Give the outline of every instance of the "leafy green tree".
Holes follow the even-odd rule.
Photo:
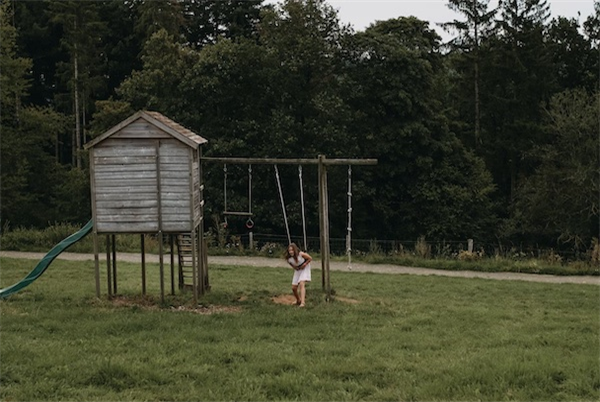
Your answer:
[[[183,26],[185,21],[183,11],[183,2],[176,0],[137,0],[132,4],[135,8],[137,16],[134,28],[137,34],[141,37],[143,42],[149,39],[156,33],[163,30],[178,42],[182,42],[183,36]]]
[[[264,10],[258,30],[258,38],[221,40],[212,46],[205,46],[200,52],[200,58],[185,80],[189,95],[184,98],[193,100],[198,119],[192,125],[210,134],[209,154],[269,157],[316,157],[320,152],[329,156],[350,155],[351,141],[346,141],[343,118],[345,107],[339,93],[337,76],[341,70],[340,56],[341,42],[345,29],[339,25],[336,12],[323,1],[287,1],[277,7]],[[281,217],[273,212],[280,210],[276,191],[271,170],[265,180],[254,178],[256,213],[266,217],[268,227],[281,228]],[[299,202],[299,187],[288,183],[297,183],[297,171],[281,168],[284,190],[290,201],[290,222],[301,222]],[[306,187],[307,197],[315,196],[316,185]],[[315,217],[313,227],[319,227]]]
[[[483,145],[481,153],[494,178],[499,190],[500,202],[504,205],[508,205],[514,194],[518,180],[530,174],[535,164],[524,152],[534,144],[543,143],[545,138],[542,126],[542,104],[548,101],[557,88],[551,54],[547,45],[546,24],[550,9],[544,0],[507,0],[499,3],[501,18],[498,23],[498,34],[490,38],[486,45],[490,47],[482,66],[486,73],[482,78],[482,104],[485,108],[482,112],[482,135]]]
[[[20,106],[24,97],[26,96],[30,81],[26,74],[31,70],[32,63],[31,59],[24,58],[17,55],[17,32],[11,21],[13,13],[8,0],[3,0],[0,4],[0,17],[1,21],[0,30],[2,41],[0,41],[0,69],[2,73],[0,75],[0,101],[2,105],[2,112],[3,124],[9,119],[18,124],[19,118]]]
[[[1,145],[0,151],[2,152],[0,176],[2,185],[2,200],[0,212],[3,222],[12,217],[12,212],[21,205],[25,204],[29,198],[26,193],[27,184],[26,171],[29,167],[23,157],[11,160],[14,150],[22,148],[14,143],[18,139],[17,132],[20,124],[22,112],[21,110],[22,100],[26,95],[29,84],[27,73],[31,68],[31,60],[23,58],[17,56],[17,33],[15,28],[12,24],[12,11],[9,0],[3,0],[0,5],[0,51],[0,105],[2,112],[0,116],[2,128]]]
[[[589,16],[583,24],[585,38],[589,41],[592,51],[590,55],[590,59],[591,71],[600,71],[600,51],[599,53],[600,45],[600,1],[594,1],[594,14]],[[600,74],[595,75],[595,84],[593,88],[600,89]]]
[[[339,83],[336,77],[341,75],[343,61],[341,52],[343,38],[350,32],[348,27],[342,26],[335,10],[323,0],[288,0],[281,4],[279,8],[264,13],[260,28],[260,43],[268,56],[268,85],[277,103],[268,130],[275,142],[286,146],[271,149],[282,156],[297,155],[300,151],[305,156],[315,157],[319,152],[334,156],[340,153],[348,154],[348,149],[340,148],[338,143],[345,135],[344,119],[345,107],[339,95]]]
[[[466,97],[472,101],[461,101],[464,103],[473,104],[474,140],[475,147],[479,146],[481,141],[480,92],[480,71],[481,59],[480,48],[482,40],[489,36],[492,29],[492,22],[497,10],[488,10],[489,0],[449,0],[448,7],[452,10],[464,15],[465,21],[456,20],[442,25],[447,30],[456,32],[457,36],[452,39],[449,44],[451,49],[457,53],[454,64],[461,73],[460,77],[463,86],[472,87],[472,91],[466,91],[473,96]]]
[[[29,106],[23,104],[23,99],[27,99],[30,82],[27,76],[31,68],[31,60],[18,57],[17,30],[11,23],[12,17],[10,2],[5,0],[0,5],[0,35],[2,39],[0,46],[0,93],[1,123],[2,135],[0,139],[0,181],[2,185],[2,202],[0,206],[0,215],[3,226],[10,224],[16,226],[44,226],[48,221],[63,220],[56,208],[54,191],[64,184],[69,174],[67,169],[58,164],[54,157],[56,142],[59,133],[64,132],[66,125],[64,116],[47,107]],[[87,192],[69,194],[68,202],[77,202],[84,203],[89,197]]]
[[[598,144],[598,123],[600,116],[598,105],[600,100],[598,92],[588,93],[581,89],[563,91],[553,97],[547,110],[547,124],[552,137],[551,142],[533,148],[530,153],[539,161],[539,166],[533,175],[522,181],[514,207],[515,214],[508,228],[508,235],[515,235],[548,243],[556,240],[570,244],[576,247],[587,247],[593,237],[597,237],[599,232],[600,207],[598,203],[598,196],[600,192],[600,150]]]
[[[49,11],[52,16],[52,21],[62,26],[64,33],[60,43],[66,48],[70,58],[69,63],[61,63],[59,67],[63,75],[63,79],[72,95],[67,96],[72,105],[72,109],[67,111],[72,112],[74,119],[74,125],[72,145],[72,164],[77,167],[82,167],[82,146],[85,141],[84,129],[90,114],[89,110],[96,91],[104,85],[104,79],[98,67],[103,65],[101,55],[103,50],[102,37],[107,28],[107,22],[99,20],[98,3],[92,2],[68,1],[61,1],[51,2]]]
[[[188,100],[184,98],[182,90],[186,85],[182,79],[193,66],[198,57],[197,52],[176,42],[174,37],[168,34],[166,30],[161,29],[153,35],[144,45],[141,58],[143,63],[142,69],[132,72],[131,76],[122,83],[116,92],[123,100],[130,103],[134,110],[147,109],[161,112],[179,121],[185,122],[181,117],[181,113],[185,113]]]
[[[147,38],[139,36],[135,29],[137,18],[135,2],[116,0],[109,0],[98,3],[98,13],[100,21],[109,22],[109,29],[104,30],[102,37],[103,50],[100,57],[102,68],[106,81],[106,88],[99,88],[98,95],[94,100],[105,100],[115,95],[115,89],[135,70],[141,69],[142,63],[140,56],[143,43]],[[95,112],[92,107],[91,113]]]
[[[360,139],[363,155],[377,158],[380,162],[367,181],[371,186],[371,192],[358,208],[371,211],[371,236],[394,238],[416,238],[422,235],[433,238],[476,236],[481,239],[487,237],[485,225],[494,221],[490,195],[494,187],[481,161],[465,149],[455,135],[449,132],[443,104],[439,77],[447,74],[439,48],[439,36],[423,21],[411,17],[378,22],[354,37],[346,82],[350,96],[348,102],[356,113],[348,129]]]
[[[594,14],[590,15],[583,24],[585,33],[588,39],[592,42],[592,46],[597,49],[600,42],[600,1],[596,0],[594,2]]]
[[[183,3],[185,20],[185,35],[188,43],[197,48],[216,43],[223,38],[235,40],[239,38],[248,38],[255,37],[257,33],[257,26],[260,19],[260,13],[262,0],[191,0]]]
[[[56,75],[56,64],[67,57],[60,45],[61,29],[50,22],[50,17],[48,12],[49,2],[45,1],[12,1],[11,5],[14,9],[13,23],[17,33],[17,45],[20,55],[24,55],[33,62],[30,70],[31,88],[25,101],[38,106],[52,106],[56,94],[59,88]]]
[[[90,132],[91,137],[95,138],[127,118],[136,112],[128,102],[120,101],[115,101],[113,98],[105,101],[96,101],[95,110],[93,117],[93,123]]]
[[[551,22],[548,32],[549,45],[552,56],[552,60],[556,70],[557,84],[561,89],[587,88],[589,90],[594,90],[598,84],[597,52],[592,51],[592,42],[581,33],[579,24],[576,19],[568,19],[559,17]]]
[[[19,125],[7,126],[3,125],[2,130],[1,150],[2,154],[1,162],[2,194],[2,220],[16,226],[28,226],[42,227],[53,221],[64,221],[63,217],[58,214],[53,201],[56,187],[63,185],[69,168],[61,165],[55,161],[54,154],[55,140],[57,133],[65,130],[66,124],[65,117],[48,108],[32,107],[22,107],[20,115]],[[66,202],[77,202],[89,199],[89,190],[70,194]]]

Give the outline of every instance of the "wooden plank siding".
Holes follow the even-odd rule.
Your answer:
[[[190,206],[193,200],[190,196],[190,180],[199,181],[197,172],[189,172],[190,160],[194,154],[195,150],[170,137],[158,139],[122,137],[119,132],[95,147],[93,151],[95,223],[98,233],[122,233],[155,232],[159,230],[159,217],[162,218],[162,232],[189,232],[197,219],[190,216]],[[157,156],[159,160],[160,175],[157,174]],[[199,201],[199,189],[194,196]],[[160,188],[160,201],[158,193]]]
[[[200,225],[202,217],[201,210],[201,203],[200,176],[200,164],[199,166],[200,155],[198,150],[195,150],[191,156],[192,158],[192,177],[193,187],[192,200],[194,208],[193,209],[193,224],[194,228]]]
[[[113,135],[111,138],[130,139],[171,139],[172,136],[156,127],[156,126],[141,118],[140,118],[124,127]]]
[[[189,161],[192,156],[192,149],[178,141],[172,138],[168,140],[160,140],[161,195],[162,219],[163,231],[169,232],[192,231],[190,212],[191,199],[189,191],[190,182]]]
[[[127,140],[115,138],[110,138],[95,147],[92,162],[95,167],[93,180],[94,182],[95,224],[99,233],[141,232],[158,231],[158,197],[156,185],[157,175],[155,164],[157,155],[154,146],[155,141],[150,139]]]
[[[140,112],[137,117],[131,118],[107,132],[87,145],[90,148],[93,216],[97,233],[155,233],[161,230],[165,233],[184,233],[193,231],[200,223],[202,211],[199,168],[200,154],[198,148],[189,144],[199,144],[207,141],[159,115]]]

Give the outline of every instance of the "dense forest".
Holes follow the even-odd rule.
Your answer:
[[[91,215],[87,155],[82,145],[140,109],[158,111],[209,140],[203,155],[272,158],[378,158],[377,166],[355,167],[352,171],[353,237],[368,239],[475,239],[506,244],[530,244],[586,250],[598,235],[600,182],[599,153],[600,2],[595,2],[595,14],[580,20],[550,16],[547,0],[503,0],[492,10],[488,0],[447,0],[458,19],[443,24],[454,39],[445,44],[429,23],[410,16],[375,22],[362,32],[340,23],[336,10],[323,0],[285,0],[277,4],[264,4],[262,0],[172,0],[34,1],[0,0],[1,218],[3,232],[16,227],[44,227],[55,222],[85,223]],[[257,232],[285,233],[272,166],[252,166],[252,206]],[[344,237],[347,217],[347,168],[331,167],[329,180],[331,236]],[[291,229],[299,233],[302,222],[298,167],[280,166]],[[207,231],[224,206],[223,166],[206,164]],[[248,166],[228,166],[228,202],[242,211],[248,208]],[[318,234],[316,171],[305,166],[303,176],[309,236]]]

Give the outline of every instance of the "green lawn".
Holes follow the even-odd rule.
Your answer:
[[[258,400],[348,401],[352,400],[485,401],[600,401],[600,288],[593,285],[554,284],[343,272],[332,272],[332,283],[339,299],[327,304],[320,289],[320,271],[314,270],[306,309],[272,303],[272,296],[290,293],[291,269],[211,266],[211,292],[200,300],[201,308],[195,310],[189,294],[171,296],[163,306],[159,302],[158,266],[148,266],[150,300],[141,299],[140,267],[119,261],[119,303],[95,299],[93,262],[55,261],[43,276],[27,288],[0,303],[0,399],[4,401],[133,401]],[[23,277],[36,263],[32,261],[2,258],[0,262],[0,287],[11,285]],[[219,313],[197,314],[217,306],[229,308]],[[188,310],[176,308],[183,302]],[[106,292],[105,277],[101,289]]]

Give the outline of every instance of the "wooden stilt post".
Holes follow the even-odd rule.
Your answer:
[[[197,304],[198,300],[198,280],[197,269],[198,269],[197,265],[198,261],[197,262],[196,232],[195,228],[191,233],[191,243],[190,245],[192,249],[192,266],[193,288],[193,292],[194,304]]]
[[[203,248],[203,252],[202,256],[204,269],[204,275],[203,279],[204,283],[204,287],[205,291],[209,291],[210,289],[209,271],[208,268],[208,258],[207,254],[208,246],[206,239],[205,240],[203,236],[202,242]]]
[[[319,216],[319,224],[320,242],[321,264],[321,274],[322,290],[325,291],[325,262],[323,257],[324,253],[324,229],[324,209],[323,205],[324,201],[323,188],[323,170],[324,168],[322,155],[319,155],[318,160],[319,161],[318,168],[318,187],[319,209],[318,208]]]
[[[111,248],[110,235],[106,235],[105,240],[106,238],[106,253],[107,275],[107,281],[108,297],[112,299],[112,290],[111,269]]]
[[[203,255],[202,245],[203,241],[202,235],[202,231],[199,225],[195,230],[197,231],[196,242],[194,245],[197,251],[197,274],[199,289],[199,296],[204,295],[205,291],[204,274],[204,267],[202,255]]]
[[[142,295],[145,296],[146,294],[146,269],[145,248],[145,237],[143,233],[141,236],[141,265],[142,287]]]
[[[94,260],[95,266],[95,277],[96,293],[96,297],[99,298],[100,296],[100,276],[99,259],[98,250],[99,252],[98,235],[95,229],[93,235]]]
[[[117,269],[116,248],[116,236],[114,233],[112,236],[111,234],[112,248],[112,259],[113,281],[113,295],[117,295]]]
[[[170,255],[170,261],[171,283],[171,295],[175,295],[175,282],[174,261],[174,235],[170,233],[169,237]]]
[[[177,240],[178,263],[178,268],[179,286],[179,290],[183,290],[184,288],[184,280],[182,263],[180,255],[181,255],[181,244],[179,240]]]
[[[319,205],[320,227],[321,256],[322,276],[322,287],[326,292],[326,297],[328,301],[331,296],[331,291],[329,270],[330,266],[329,255],[329,228],[328,207],[327,172],[325,162],[326,159],[324,155],[319,155]]]
[[[164,258],[163,239],[163,235],[162,231],[159,231],[158,235],[159,247],[159,257],[160,269],[159,267],[160,273],[160,282],[161,300],[164,304],[165,287],[164,278]]]

